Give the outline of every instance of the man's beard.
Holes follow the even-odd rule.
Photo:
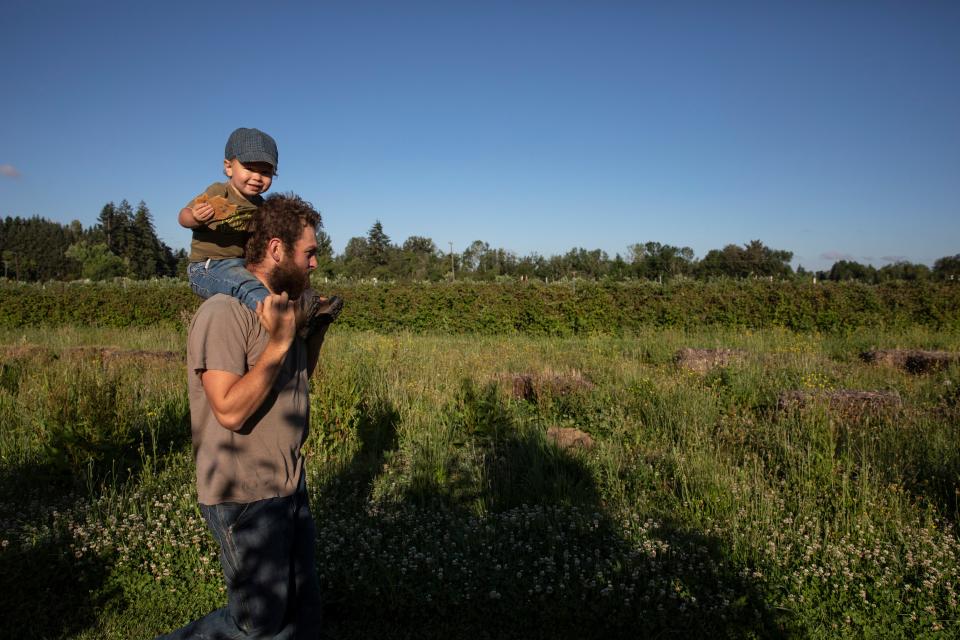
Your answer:
[[[304,291],[309,285],[309,274],[298,268],[292,259],[285,259],[277,265],[274,269],[267,277],[267,283],[272,291],[276,293],[286,292],[290,300],[295,300],[300,298]]]

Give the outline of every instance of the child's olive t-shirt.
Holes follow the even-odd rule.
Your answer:
[[[235,212],[227,218],[210,222],[193,229],[190,258],[190,262],[198,262],[210,259],[217,259],[243,257],[248,236],[248,226],[252,215],[263,202],[263,198],[259,195],[248,199],[227,181],[212,184],[204,192],[208,197],[221,196],[237,207]],[[185,207],[193,206],[192,200]]]

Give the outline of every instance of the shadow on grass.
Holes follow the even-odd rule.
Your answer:
[[[136,442],[101,448],[98,456],[78,471],[64,458],[56,458],[56,449],[46,448],[44,459],[35,463],[0,466],[0,519],[5,540],[0,559],[0,637],[21,638],[49,638],[72,637],[96,624],[101,607],[123,608],[123,594],[109,579],[113,562],[87,550],[77,559],[68,523],[84,525],[82,507],[99,497],[100,491],[126,485],[145,472],[145,465],[163,461],[170,453],[183,447],[189,442],[189,415],[173,403],[152,427],[140,433]]]
[[[546,440],[538,422],[523,420],[493,385],[480,389],[466,380],[455,403],[447,409],[449,447],[447,460],[434,451],[429,464],[407,470],[410,483],[391,501],[370,502],[369,497],[397,443],[396,430],[399,418],[391,407],[379,406],[365,413],[359,450],[339,477],[317,490],[314,511],[319,533],[319,563],[325,608],[326,638],[523,638],[780,637],[785,635],[781,621],[765,605],[760,590],[725,553],[720,542],[700,532],[642,522],[625,522],[606,511],[584,453],[561,449]],[[474,455],[480,477],[464,478],[462,455]]]
[[[95,621],[98,609],[116,595],[104,591],[107,568],[96,562],[77,562],[70,547],[71,540],[65,535],[60,534],[45,538],[36,544],[22,546],[12,544],[0,553],[0,608],[4,612],[0,624],[0,636],[10,638],[53,638],[68,637],[90,627]]]

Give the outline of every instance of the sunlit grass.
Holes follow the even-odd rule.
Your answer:
[[[959,632],[956,589],[960,581],[956,524],[960,466],[960,368],[919,376],[863,363],[859,351],[879,347],[958,349],[960,336],[918,330],[838,336],[769,331],[648,331],[624,337],[551,338],[384,335],[333,330],[312,383],[311,434],[305,448],[312,500],[319,531],[318,556],[331,627],[343,637],[617,637],[668,633],[693,636],[725,628],[731,636],[920,637]],[[175,627],[219,604],[223,592],[214,547],[196,508],[183,365],[183,332],[61,329],[0,333],[0,459],[0,535],[4,609],[15,613],[10,626],[43,616],[38,635],[57,637],[144,637]],[[843,389],[896,391],[903,407],[874,413],[843,413],[822,403],[791,409],[777,408],[781,391],[829,392]],[[737,349],[737,360],[702,374],[674,365],[674,354],[683,347]],[[545,437],[548,427],[574,428],[592,436],[593,448],[560,450]],[[534,395],[514,398],[510,375],[534,375]],[[53,599],[48,584],[69,567],[75,578]],[[565,390],[550,380],[589,381]]]

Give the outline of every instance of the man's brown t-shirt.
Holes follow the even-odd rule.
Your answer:
[[[188,335],[187,358],[189,401],[199,503],[210,505],[229,502],[248,502],[294,494],[303,471],[303,460],[300,450],[308,434],[309,412],[309,387],[306,346],[302,340],[295,339],[270,392],[264,402],[239,431],[233,432],[220,425],[211,409],[202,385],[200,373],[205,370],[220,370],[243,376],[256,363],[268,341],[268,335],[254,312],[229,296],[218,294],[205,301],[194,316]]]

